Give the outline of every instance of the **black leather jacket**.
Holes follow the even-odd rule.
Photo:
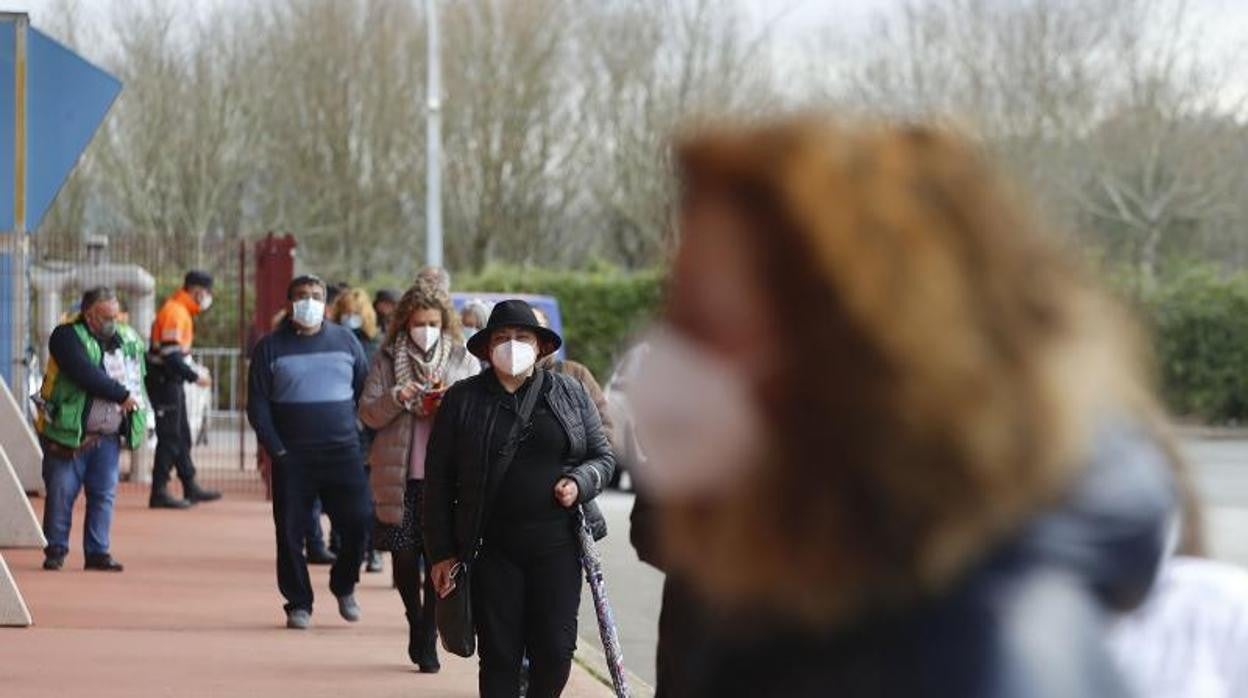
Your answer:
[[[481,522],[488,519],[489,512],[483,510],[487,492],[498,486],[501,473],[491,472],[488,443],[499,407],[500,384],[491,370],[452,385],[446,395],[435,419],[426,457],[423,508],[423,534],[427,553],[434,563],[453,557],[463,560],[472,559],[482,534]],[[579,504],[585,505],[586,516],[597,538],[605,533],[605,523],[599,510],[590,503],[610,482],[615,466],[615,459],[599,414],[582,385],[572,377],[540,369],[548,386],[543,398],[562,426],[569,440],[569,456],[565,468],[566,474],[578,484]]]

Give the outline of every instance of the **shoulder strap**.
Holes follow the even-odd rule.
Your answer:
[[[501,482],[511,464],[518,447],[519,435],[524,427],[528,424],[543,387],[544,377],[544,371],[538,369],[534,375],[533,381],[518,409],[517,416],[504,443],[497,466],[498,472],[498,482]]]
[[[521,428],[529,422],[537,401],[543,387],[544,377],[545,371],[539,369],[535,371],[533,382],[529,390],[519,408],[518,417],[517,422],[513,426],[510,440],[515,438]]]
[[[513,461],[518,447],[519,435],[523,427],[527,425],[543,388],[545,370],[537,369],[529,389],[519,407],[516,419],[511,428],[501,451],[496,465],[497,475],[493,478],[494,484],[493,488],[488,487],[489,476],[486,477],[487,495],[481,514],[488,516],[492,510],[503,480]]]

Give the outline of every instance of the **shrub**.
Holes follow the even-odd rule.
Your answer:
[[[1156,354],[1161,374],[1163,395],[1171,410],[1177,415],[1222,423],[1238,423],[1248,418],[1248,274],[1225,275],[1207,266],[1188,266],[1158,283],[1140,296],[1140,306],[1154,332]]]
[[[466,291],[528,293],[554,296],[560,303],[568,356],[587,365],[601,382],[606,380],[615,359],[628,341],[657,311],[661,298],[662,273],[657,271],[626,273],[611,267],[580,271],[494,266],[472,275],[458,275],[454,278],[455,290]]]

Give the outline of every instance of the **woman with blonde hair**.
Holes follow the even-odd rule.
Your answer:
[[[368,291],[362,288],[348,288],[337,296],[328,314],[331,320],[350,329],[360,341],[370,362],[380,346],[382,334],[374,307]]]
[[[800,119],[761,127],[717,130],[683,143],[676,151],[683,192],[680,247],[674,262],[664,328],[655,333],[633,397],[648,465],[638,476],[640,488],[660,503],[663,562],[718,611],[724,625],[708,635],[688,694],[713,696],[1049,696],[1103,698],[1126,694],[1104,646],[1104,614],[1139,603],[1151,585],[1176,497],[1168,441],[1151,394],[1136,332],[1122,311],[1080,273],[972,145],[939,129],[909,126],[850,126]]]
[[[424,489],[426,447],[442,397],[453,384],[478,372],[480,366],[457,338],[457,316],[447,292],[436,284],[419,281],[401,297],[387,341],[374,360],[360,401],[359,418],[376,433],[369,452],[371,469],[370,478],[378,522],[374,538],[376,547],[393,552],[396,585],[403,600],[409,625],[409,658],[424,673],[436,673],[440,667],[437,655],[434,613],[436,597],[429,574],[430,565],[419,523]]]

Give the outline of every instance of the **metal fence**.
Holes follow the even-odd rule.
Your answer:
[[[38,389],[40,367],[46,365],[47,336],[53,326],[73,315],[82,291],[98,284],[115,287],[130,325],[147,339],[155,311],[180,284],[187,267],[205,268],[215,276],[213,309],[196,318],[196,345],[191,352],[193,360],[210,371],[214,381],[210,387],[186,386],[188,413],[194,446],[192,456],[201,486],[233,493],[264,494],[266,488],[259,469],[256,442],[245,415],[249,319],[254,305],[254,260],[250,242],[238,238],[200,244],[194,264],[172,259],[168,247],[142,239],[86,240],[72,236],[43,236],[31,242],[29,342],[26,358],[32,376],[27,389]],[[153,420],[145,446],[122,458],[122,489],[147,489],[155,445]]]
[[[190,383],[185,388],[193,446],[192,457],[198,472],[198,480],[203,486],[234,492],[264,492],[264,485],[259,473],[256,441],[246,419],[245,408],[247,361],[240,348],[195,348],[192,358],[195,363],[207,369],[213,377],[213,385],[205,388]],[[151,432],[145,448],[132,454],[128,467],[123,463],[124,487],[145,487],[149,481],[156,436]]]

